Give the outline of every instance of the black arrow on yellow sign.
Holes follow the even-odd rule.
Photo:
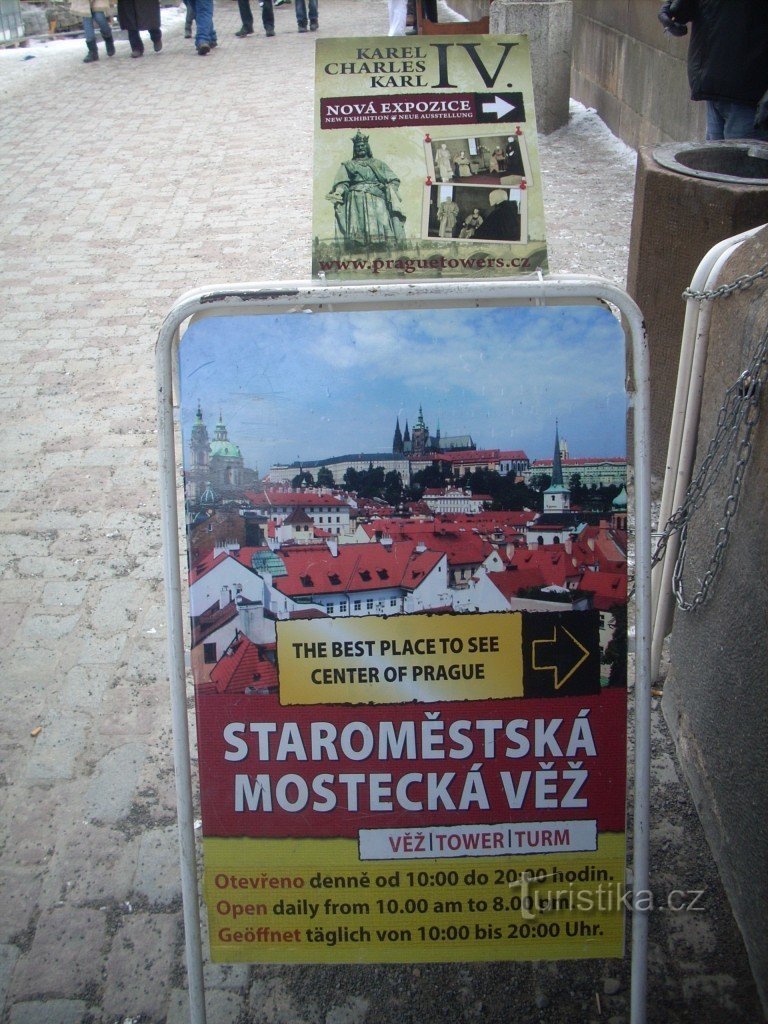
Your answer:
[[[590,651],[564,626],[555,625],[551,639],[543,639],[532,641],[532,667],[534,671],[552,671],[554,675],[554,690],[559,690],[567,683],[590,655]],[[542,654],[538,650],[542,648],[549,648],[553,645],[564,645],[563,636],[571,641],[575,649],[575,660],[569,669],[562,665],[554,656],[555,652],[551,650]],[[548,663],[547,658],[552,659],[553,663]]]
[[[523,683],[525,696],[536,697],[578,696],[600,693],[599,612],[591,610],[582,612],[542,613],[523,613],[523,639],[524,661]]]

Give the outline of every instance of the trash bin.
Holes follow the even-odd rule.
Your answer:
[[[704,180],[746,185],[768,185],[768,143],[743,141],[674,144],[654,148],[653,153],[654,160],[664,167],[679,173]]]
[[[675,390],[685,305],[681,296],[703,257],[716,242],[768,222],[768,143],[744,141],[690,142],[639,149],[636,176],[627,290],[645,314],[650,354],[652,405],[651,440],[651,471],[658,479],[663,477]]]
[[[19,0],[0,0],[0,45],[6,45],[18,42],[24,38],[24,28],[21,9]]]

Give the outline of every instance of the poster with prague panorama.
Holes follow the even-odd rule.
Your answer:
[[[621,956],[623,945],[627,643],[627,513],[623,331],[605,306],[393,308],[206,317],[191,323],[179,346],[192,669],[195,691],[205,890],[212,957],[215,961],[313,963],[526,960]]]
[[[547,268],[542,190],[527,36],[493,36],[319,39],[317,43],[312,275],[330,281],[399,278],[462,278],[468,280],[515,275]]]

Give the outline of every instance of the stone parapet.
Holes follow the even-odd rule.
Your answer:
[[[534,100],[538,132],[548,134],[567,123],[569,115],[571,54],[572,0],[529,0],[525,3],[514,0],[494,0],[490,9],[490,33],[507,35],[524,34],[529,37],[531,53]]]

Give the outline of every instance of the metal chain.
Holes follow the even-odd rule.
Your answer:
[[[768,275],[768,262],[753,274],[742,275],[730,284],[708,291],[697,291],[689,288],[684,290],[682,294],[684,299],[693,299],[701,301],[710,300],[729,295],[734,292],[747,289],[758,280]]]
[[[747,368],[726,391],[718,416],[715,432],[699,470],[689,486],[682,505],[669,519],[658,541],[652,564],[656,564],[664,557],[670,537],[679,532],[680,547],[673,574],[673,590],[678,606],[685,611],[694,610],[706,600],[722,561],[730,537],[731,525],[737,510],[744,476],[752,450],[752,435],[759,418],[759,402],[768,369],[768,329],[764,335]],[[698,591],[690,598],[686,598],[683,577],[687,552],[688,530],[693,516],[718,478],[729,456],[734,453],[736,458],[733,475],[723,514],[723,522],[716,533],[714,549],[707,569],[700,581]],[[721,295],[729,294],[740,286],[735,283],[726,291],[718,290]],[[749,283],[768,272],[767,264]]]

